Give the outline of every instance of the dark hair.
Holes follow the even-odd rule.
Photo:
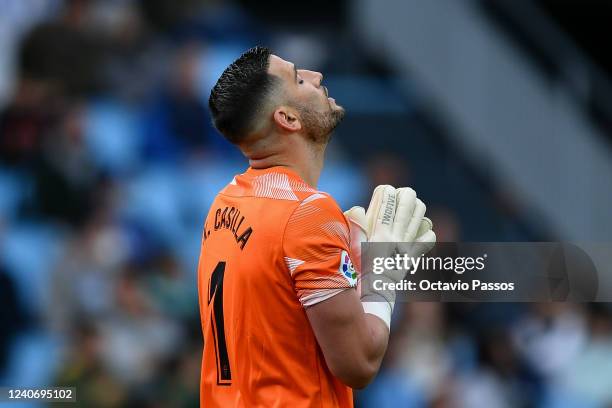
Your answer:
[[[268,73],[271,50],[265,47],[258,46],[250,49],[243,53],[239,58],[226,68],[211,91],[209,99],[209,106],[212,116],[214,126],[232,143],[238,143],[250,131],[259,109],[277,83],[278,78]]]

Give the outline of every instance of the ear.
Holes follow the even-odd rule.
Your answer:
[[[280,127],[284,130],[290,132],[295,132],[301,130],[301,123],[299,118],[295,111],[285,106],[281,106],[275,110],[273,116],[275,124]]]

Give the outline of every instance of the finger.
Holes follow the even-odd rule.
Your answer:
[[[423,243],[428,242],[435,243],[436,241],[436,235],[434,231],[433,230],[429,230],[424,234],[420,236],[415,239],[415,242]]]
[[[369,221],[372,223],[371,234],[374,237],[380,234],[384,234],[385,237],[391,236],[393,221],[395,215],[396,205],[396,192],[395,188],[389,185],[384,185],[376,188],[368,212],[370,212],[370,217]]]
[[[421,200],[417,198],[416,201],[415,208],[410,221],[406,230],[404,234],[403,241],[408,242],[413,242],[417,235],[418,229],[421,223],[426,210],[426,206]]]
[[[420,249],[422,255],[428,252],[435,246],[437,238],[434,231],[428,230],[424,235],[417,237],[416,241],[419,246],[419,251]]]
[[[427,231],[432,230],[433,226],[433,224],[431,220],[427,217],[423,217],[423,218],[419,226],[416,236],[419,237],[426,233]]]
[[[374,190],[368,207],[366,211],[366,216],[368,220],[371,225],[367,226],[371,228],[376,218],[376,214],[378,214],[384,193],[385,190],[389,188],[394,188],[389,185],[378,185]]]
[[[412,188],[407,187],[403,188],[396,189],[396,198],[397,203],[395,217],[393,224],[393,234],[397,237],[403,237],[404,233],[408,226],[415,208],[416,202],[416,193]]]

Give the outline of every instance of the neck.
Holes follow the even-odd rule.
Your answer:
[[[295,134],[290,135],[268,136],[251,143],[247,146],[240,146],[243,153],[249,160],[250,167],[254,169],[264,169],[276,166],[282,166],[290,169],[299,175],[308,184],[316,188],[323,166],[325,145],[314,144],[301,135]]]

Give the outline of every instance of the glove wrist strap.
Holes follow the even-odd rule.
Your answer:
[[[376,316],[382,320],[386,325],[390,331],[390,325],[393,306],[391,303],[378,301],[379,302],[366,301],[362,301],[362,306],[365,313],[371,314]]]

